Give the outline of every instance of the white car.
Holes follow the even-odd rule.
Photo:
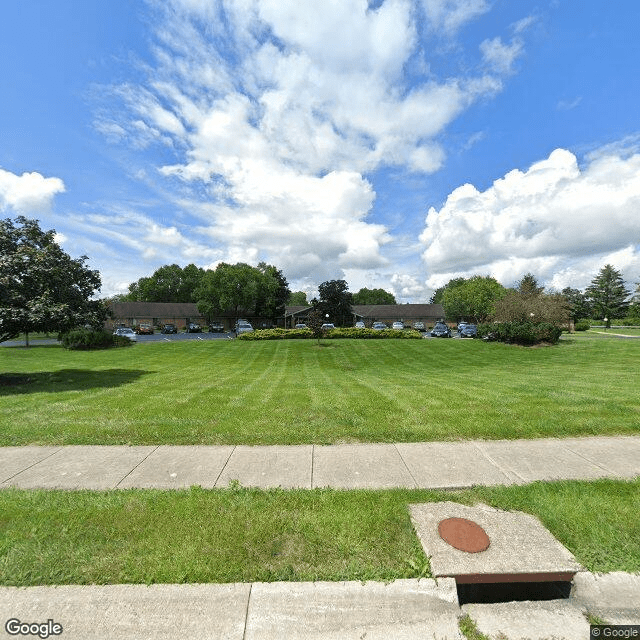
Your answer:
[[[113,335],[116,335],[128,338],[130,341],[137,342],[137,336],[135,332],[130,328],[117,328]]]
[[[403,330],[404,328],[404,324],[401,322],[397,321],[393,323],[392,328],[392,329],[397,330]]]
[[[361,321],[357,321],[355,325],[356,328],[365,328],[365,323]]]
[[[235,326],[235,331],[236,335],[241,335],[239,334],[251,332],[254,330],[251,324],[246,320],[238,320]]]

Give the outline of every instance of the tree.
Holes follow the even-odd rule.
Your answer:
[[[329,321],[333,322],[341,326],[350,326],[352,322],[352,295],[348,290],[348,286],[345,280],[330,280],[319,285],[319,293],[320,299],[314,307],[318,308],[325,316],[329,315]]]
[[[519,322],[548,323],[558,326],[567,325],[571,317],[571,307],[564,295],[555,293],[547,294],[543,293],[533,294],[529,292],[514,291],[495,302],[494,320],[498,322]]]
[[[183,268],[176,264],[160,266],[151,276],[141,278],[136,282],[129,285],[129,293],[127,297],[130,301],[153,302],[194,302],[194,291],[198,288],[204,275],[205,271],[194,264],[190,264]]]
[[[536,277],[532,273],[527,273],[516,283],[516,291],[522,295],[530,297],[541,295],[544,290],[544,287],[538,285]]]
[[[291,294],[287,281],[282,272],[274,266],[262,262],[258,264],[257,270],[263,275],[261,286],[259,286],[255,309],[255,315],[269,318],[274,322],[276,318],[284,316],[286,304]]]
[[[463,319],[473,320],[477,323],[486,321],[495,312],[495,303],[508,293],[507,289],[491,276],[474,276],[468,279],[456,279],[454,287],[450,283],[446,286],[442,295],[442,303],[447,319],[458,321]]]
[[[290,306],[309,306],[306,293],[303,291],[296,292],[292,292],[289,297],[288,304]]]
[[[97,327],[102,326],[106,316],[106,308],[100,301],[91,299],[101,286],[101,280],[98,271],[86,267],[87,256],[72,259],[55,241],[55,230],[43,231],[37,221],[20,216],[16,219],[17,225],[10,219],[0,220],[0,342],[36,331],[62,333],[76,327],[87,324]]]
[[[606,326],[609,327],[611,319],[624,317],[629,306],[627,299],[631,293],[625,287],[621,273],[615,269],[612,265],[607,264],[600,271],[587,288],[586,293],[593,306],[594,311],[598,318],[602,319],[606,319]]]
[[[290,293],[286,279],[276,267],[261,262],[257,268],[244,263],[230,264],[220,263],[214,271],[209,270],[205,273],[195,294],[199,311],[209,319],[219,313],[232,310],[237,320],[240,311],[250,314],[274,320],[284,314],[285,305]]]
[[[258,270],[245,263],[239,263],[232,265],[225,263],[220,263],[215,270],[206,272],[195,294],[197,301],[198,310],[210,320],[214,315],[225,311],[232,310],[237,321],[239,310],[247,311],[254,310],[261,279],[261,275]]]
[[[396,304],[396,299],[392,294],[380,288],[374,289],[362,288],[356,293],[352,295],[352,304],[363,305],[389,305]]]
[[[436,289],[433,294],[429,300],[430,304],[442,304],[442,301],[444,293],[447,288],[452,288],[456,286],[465,282],[465,278],[459,277],[451,280],[445,285]]]
[[[577,289],[566,287],[561,292],[567,301],[570,307],[571,318],[575,321],[584,318],[590,318],[592,313],[592,308],[588,298],[584,293]]]

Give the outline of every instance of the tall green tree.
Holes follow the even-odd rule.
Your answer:
[[[517,283],[516,288],[517,292],[524,296],[537,296],[543,293],[544,287],[539,285],[535,276],[530,273],[526,273]]]
[[[241,313],[275,320],[284,315],[285,306],[290,294],[288,284],[282,273],[274,266],[261,263],[256,268],[244,263],[232,264],[220,263],[214,271],[209,270],[205,273],[195,294],[199,311],[209,319],[222,312],[232,311],[237,319]]]
[[[453,288],[458,285],[463,283],[467,280],[462,277],[451,279],[446,285],[445,285],[436,289],[431,297],[429,301],[430,304],[442,304],[444,293],[447,288]]]
[[[203,278],[205,271],[194,264],[190,264],[183,268],[176,264],[160,266],[150,277],[142,277],[136,282],[129,285],[128,299],[132,301],[151,302],[194,302],[194,293]]]
[[[10,219],[0,220],[0,342],[31,332],[63,332],[81,325],[90,324],[97,327],[102,325],[106,317],[106,308],[100,301],[92,299],[102,285],[99,272],[86,267],[87,256],[72,259],[55,241],[55,230],[42,231],[38,221],[19,216],[15,223]]]
[[[309,304],[307,300],[307,294],[303,291],[298,291],[290,293],[289,299],[287,304],[290,306],[308,306]]]
[[[204,316],[210,319],[217,314],[227,311],[233,311],[235,318],[238,319],[240,310],[244,313],[254,311],[262,278],[262,274],[256,269],[245,263],[230,264],[220,263],[215,270],[208,270],[203,277],[200,285],[195,293],[198,309]]]
[[[288,283],[281,271],[272,265],[260,262],[257,268],[263,277],[262,282],[258,290],[255,309],[255,315],[271,319],[273,321],[280,317],[284,316],[286,306],[291,293]]]
[[[362,288],[356,293],[352,295],[352,303],[358,305],[391,305],[396,304],[396,298],[390,293],[381,288],[372,289]]]
[[[586,318],[590,318],[592,314],[592,308],[589,300],[586,294],[580,290],[569,287],[565,287],[561,292],[569,304],[571,316],[574,321]]]
[[[611,265],[607,263],[600,271],[587,288],[586,293],[593,306],[594,311],[598,318],[602,319],[606,318],[606,325],[610,326],[611,319],[625,317],[629,305],[628,298],[631,292],[626,289],[624,281],[620,272]]]
[[[508,293],[507,289],[491,276],[478,276],[467,279],[457,279],[454,286],[446,286],[442,295],[442,304],[447,318],[454,321],[467,320],[472,320],[477,323],[485,321],[495,313],[495,303]]]
[[[329,317],[329,321],[341,326],[350,326],[353,318],[352,309],[352,294],[348,291],[348,286],[345,280],[330,280],[319,285],[319,300],[315,301],[314,308],[318,309],[324,315]]]

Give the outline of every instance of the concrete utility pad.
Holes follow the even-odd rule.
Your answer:
[[[312,445],[297,445],[295,446],[236,446],[216,485],[220,487],[226,487],[230,481],[236,480],[243,486],[250,486],[264,488],[278,487],[287,488],[311,488],[311,475]]]
[[[356,444],[352,445],[314,446],[313,477],[313,488],[329,486],[346,489],[356,489],[360,488],[379,489],[399,487],[415,488],[416,485],[400,455],[393,445],[379,444]]]
[[[46,622],[48,618],[63,626],[62,634],[54,637],[66,640],[103,640],[107,638],[122,640],[199,640],[205,638],[226,638],[230,640],[243,640],[245,616],[251,584],[203,585],[186,585],[129,585],[30,587],[26,588],[0,587],[0,608],[5,614],[2,623],[2,631],[6,620],[13,617],[25,622]]]
[[[309,583],[255,583],[252,588],[247,618],[245,640],[315,640],[387,640],[462,639],[458,626],[459,610],[454,580],[398,580],[389,584],[348,582],[336,583],[325,582]]]
[[[458,584],[471,583],[520,582],[531,581],[569,581],[575,572],[582,569],[566,548],[562,546],[538,520],[532,516],[521,512],[506,512],[481,504],[471,507],[452,502],[440,502],[410,505],[411,518],[426,555],[430,557],[432,573],[437,577],[455,577]],[[490,539],[490,545],[486,550],[478,553],[468,553],[454,548],[444,541],[437,532],[440,521],[453,517],[463,518],[473,521],[482,527]]]
[[[590,625],[580,609],[564,599],[541,602],[514,602],[494,604],[468,604],[463,606],[463,611],[469,614],[476,624],[479,631],[492,639],[505,638],[509,640],[584,640],[589,638]]]
[[[19,447],[0,447],[0,483],[7,482],[15,475],[25,470],[57,452],[62,447],[54,446],[29,446]]]
[[[126,488],[133,487],[167,489],[187,488],[193,485],[199,485],[205,488],[210,488],[214,486],[233,450],[234,446],[160,446],[118,484],[118,488]]]
[[[115,488],[118,484],[134,467],[142,462],[156,447],[152,446],[88,446],[79,445],[65,447],[26,470],[14,476],[7,484],[23,488],[51,488],[74,489],[84,488],[100,490]]]

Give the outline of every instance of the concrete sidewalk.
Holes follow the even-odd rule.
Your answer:
[[[494,638],[548,638],[582,640],[590,637],[586,613],[596,614],[610,624],[640,624],[640,575],[617,573],[599,576],[588,573],[576,574],[572,595],[568,599],[534,602],[512,602],[501,604],[469,604],[459,607],[455,583],[453,578],[397,580],[389,584],[349,582],[158,585],[61,586],[57,587],[0,587],[0,610],[3,618],[0,638],[9,638],[5,625],[10,618],[25,623],[61,624],[63,640],[197,640],[225,638],[231,640],[361,640],[386,640],[463,639],[457,622],[467,613],[476,623],[480,631]]]
[[[614,478],[629,479],[640,475],[640,436],[555,439],[378,444],[263,446],[35,446],[0,448],[0,487],[14,486],[23,488],[106,489],[142,488],[175,489],[198,485],[204,488],[225,487],[232,481],[238,481],[242,486],[295,488],[382,489],[397,487],[439,489],[453,489],[484,485],[523,484],[538,480]]]

